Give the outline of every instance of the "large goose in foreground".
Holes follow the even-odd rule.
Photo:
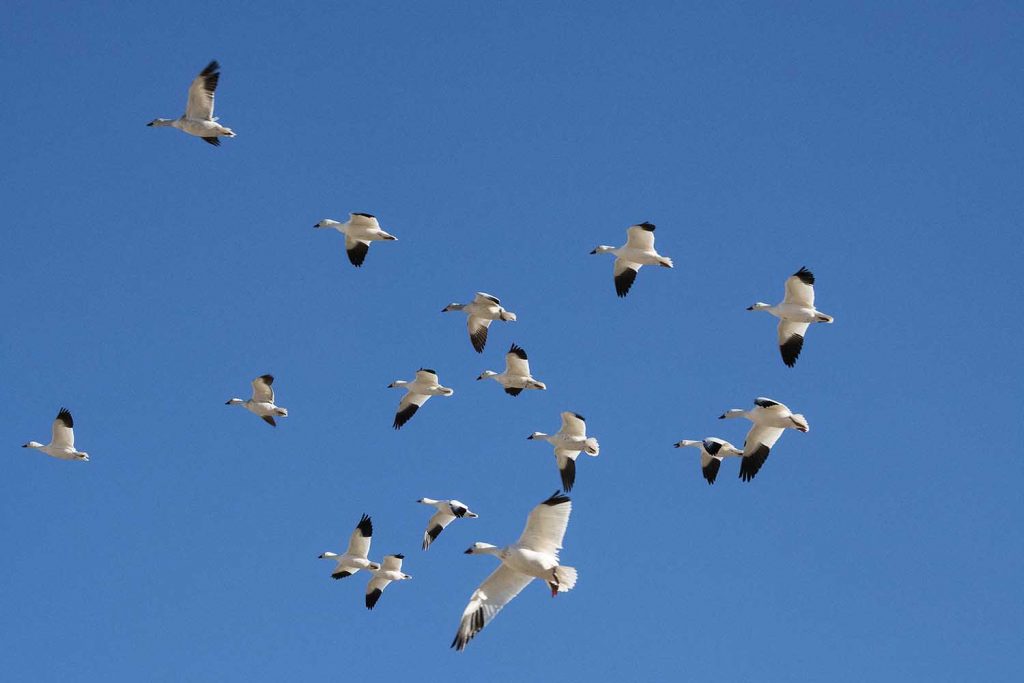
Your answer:
[[[535,507],[530,513],[524,530],[516,543],[502,548],[490,544],[478,542],[466,550],[466,554],[488,554],[500,558],[501,564],[473,593],[463,613],[452,647],[461,651],[492,620],[501,609],[513,599],[535,578],[543,579],[550,588],[552,596],[572,590],[577,580],[577,571],[572,567],[559,565],[559,555],[572,507],[569,497],[557,492]]]

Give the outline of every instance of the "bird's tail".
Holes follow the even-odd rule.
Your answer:
[[[673,262],[671,258],[667,257],[662,257],[660,264],[661,266],[669,268],[673,268]]]
[[[577,581],[577,571],[574,567],[568,566],[559,566],[555,568],[554,573],[557,584],[557,592],[567,592],[573,589]]]
[[[596,438],[591,437],[586,439],[585,444],[585,451],[588,455],[595,456],[599,454],[600,449],[599,444]]]
[[[833,317],[822,313],[817,313],[817,321],[824,323],[833,323],[834,321]]]

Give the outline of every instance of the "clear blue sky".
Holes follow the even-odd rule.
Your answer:
[[[637,3],[314,3],[284,10],[273,3],[58,3],[5,2],[0,29],[3,306],[0,513],[2,670],[13,680],[276,680],[314,677],[605,681],[678,675],[687,680],[1016,680],[1022,657],[1021,343],[1024,14],[1017,3],[718,5],[712,9]],[[603,452],[580,463],[563,560],[581,571],[577,589],[554,600],[534,584],[460,655],[448,649],[463,606],[494,560],[460,554],[472,541],[512,542],[529,510],[559,484],[549,448],[524,439],[533,430],[553,432],[561,409],[583,413]],[[730,460],[713,488],[701,479],[694,452],[671,449],[675,440],[716,435],[741,443],[747,425],[714,419],[764,394],[808,415],[810,433],[786,433],[753,484],[740,483]],[[339,549],[362,512],[374,516],[373,556],[404,551],[413,581],[390,587],[372,614],[362,606],[365,575],[334,583],[319,552]],[[772,318],[743,308],[781,297],[783,278],[805,264],[818,275],[818,303],[837,323],[813,328],[796,369],[781,365]],[[239,134],[219,148],[145,122],[182,113],[188,81],[212,58],[223,64],[216,114]],[[611,257],[587,255],[596,244],[621,244],[627,224],[656,222],[659,248],[677,267],[642,270],[627,300],[614,297]],[[362,270],[348,265],[340,236],[311,229],[316,220],[371,211],[400,241],[373,246]],[[462,316],[439,311],[480,289],[501,296],[519,322],[494,325],[485,355],[471,351]],[[389,428],[400,393],[385,386],[432,366],[456,395],[431,401],[400,433]],[[521,343],[548,389],[511,399],[476,375],[499,366],[510,342]],[[44,440],[58,407],[69,406],[90,464],[65,463],[18,448],[29,439]],[[266,371],[291,415],[275,430],[224,402]],[[420,496],[462,498],[482,516],[450,528],[427,554],[418,549],[428,509],[413,503]]]

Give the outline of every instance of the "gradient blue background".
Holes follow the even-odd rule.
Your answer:
[[[0,29],[3,92],[2,360],[4,472],[0,485],[2,671],[11,680],[212,680],[354,679],[543,680],[1017,680],[1022,657],[1021,343],[1024,14],[1019,3],[722,4],[711,10],[666,3],[406,3],[315,3],[287,9],[244,2],[140,4],[5,2]],[[554,431],[565,408],[585,414],[602,456],[581,461],[563,560],[581,570],[577,590],[554,600],[533,584],[461,655],[447,649],[471,590],[495,567],[492,559],[460,554],[475,539],[503,544],[516,539],[528,510],[558,486],[550,448],[524,440],[532,430]],[[671,449],[675,440],[718,435],[740,444],[748,424],[714,418],[766,394],[808,415],[810,434],[786,433],[753,484],[740,483],[729,460],[713,488],[700,478],[696,452]],[[319,552],[340,549],[361,512],[374,516],[373,556],[404,551],[413,581],[390,587],[373,613],[362,607],[366,574],[335,583]],[[744,307],[781,298],[784,278],[804,264],[818,275],[818,303],[837,323],[813,328],[795,370],[778,358],[774,319]],[[224,66],[215,112],[239,134],[217,150],[177,131],[145,128],[151,118],[179,116],[190,80],[213,57]],[[595,244],[621,244],[628,224],[655,221],[659,248],[677,268],[642,270],[627,300],[614,297],[610,256],[587,256]],[[371,211],[400,241],[374,245],[362,270],[348,264],[339,234],[313,231],[313,222]],[[439,310],[480,290],[499,295],[520,321],[494,325],[485,355],[471,351],[462,315]],[[389,428],[400,393],[385,385],[432,365],[456,395],[431,401],[400,433]],[[524,346],[547,390],[511,399],[476,375],[498,369],[512,340]],[[90,464],[64,463],[18,447],[30,438],[45,441],[59,406],[69,406]],[[264,371],[276,374],[278,401],[292,412],[275,431],[226,401]],[[413,503],[420,496],[462,498],[482,516],[449,528],[427,554],[418,549],[429,510]]]

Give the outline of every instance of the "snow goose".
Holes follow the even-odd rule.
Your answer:
[[[39,450],[53,457],[64,460],[89,461],[89,455],[85,452],[77,451],[74,446],[73,417],[67,409],[62,407],[52,424],[51,433],[51,443],[44,445],[35,441],[31,441],[23,445],[23,447]]]
[[[768,457],[771,449],[782,434],[785,429],[796,429],[805,433],[809,431],[809,425],[803,414],[794,414],[783,404],[768,398],[759,397],[754,401],[755,407],[749,411],[738,409],[732,409],[721,415],[720,419],[745,417],[754,423],[748,432],[745,439],[739,477],[745,482],[753,479]]]
[[[527,440],[543,440],[552,444],[563,487],[566,492],[571,491],[575,481],[575,461],[581,451],[596,457],[599,453],[599,444],[596,438],[586,436],[586,429],[585,418],[577,413],[567,411],[561,413],[562,424],[560,430],[555,435],[550,435],[540,432],[535,432],[529,436]]]
[[[379,599],[383,591],[391,582],[411,579],[411,576],[401,571],[404,555],[399,554],[385,556],[379,568],[370,567],[368,570],[374,577],[369,581],[366,588],[365,601],[367,609],[372,610]]]
[[[336,565],[331,575],[333,579],[341,579],[353,575],[361,569],[374,570],[380,570],[380,565],[370,561],[368,557],[373,531],[371,518],[364,513],[351,535],[346,552],[341,555],[331,552],[323,552],[318,559],[328,559],[336,561]]]
[[[188,97],[185,113],[177,119],[166,119],[158,118],[147,124],[148,126],[165,127],[174,127],[188,134],[202,138],[206,142],[215,146],[220,146],[219,137],[234,137],[235,133],[230,129],[218,123],[218,119],[213,116],[214,104],[214,96],[220,77],[218,61],[211,61],[201,73],[195,77],[189,88]]]
[[[493,320],[516,321],[516,314],[503,308],[499,299],[492,295],[482,292],[477,292],[472,302],[468,304],[452,303],[443,308],[441,312],[462,311],[468,315],[467,324],[470,340],[473,347],[478,353],[482,353],[486,344],[489,326]]]
[[[524,349],[513,343],[509,351],[506,355],[506,371],[500,374],[486,369],[476,380],[481,380],[489,378],[493,379],[503,386],[506,393],[512,396],[517,396],[525,389],[531,389],[546,390],[546,385],[532,377],[530,373],[528,358]]]
[[[225,405],[241,405],[261,418],[270,425],[276,427],[275,417],[288,417],[288,409],[274,405],[274,393],[272,386],[274,379],[273,375],[266,374],[258,377],[252,381],[252,397],[244,401],[238,398],[230,398]]]
[[[672,259],[658,254],[654,247],[654,233],[656,226],[648,221],[627,228],[627,243],[621,247],[599,245],[590,254],[611,253],[616,256],[613,273],[616,292],[620,298],[627,295],[637,275],[638,270],[644,265],[656,265],[669,268],[673,267]]]
[[[516,543],[502,548],[490,544],[477,542],[464,552],[468,554],[486,554],[498,557],[502,563],[473,593],[463,613],[452,647],[460,651],[491,621],[502,608],[514,598],[536,577],[548,582],[552,596],[572,590],[577,580],[576,568],[559,565],[559,555],[572,507],[570,498],[557,491],[552,496],[535,507],[530,513],[524,530]]]
[[[314,228],[332,228],[345,235],[345,245],[347,254],[350,261],[355,267],[361,267],[369,250],[370,242],[377,241],[397,241],[396,237],[382,230],[376,217],[367,213],[350,213],[350,219],[343,223],[330,219],[324,219],[314,225]]]
[[[398,380],[388,385],[388,388],[405,388],[407,392],[400,402],[394,420],[393,426],[396,431],[409,421],[421,406],[432,396],[453,396],[454,390],[439,384],[437,373],[433,369],[421,368],[417,371],[415,380],[411,382]]]
[[[681,440],[675,444],[675,448],[688,447],[695,447],[700,448],[701,456],[701,467],[702,473],[709,485],[714,483],[720,468],[721,461],[728,456],[743,456],[743,451],[734,447],[731,443],[715,437],[707,437],[703,441]]]
[[[478,518],[477,514],[469,510],[468,506],[457,500],[437,500],[429,498],[421,498],[415,502],[435,507],[437,510],[428,521],[422,544],[422,549],[427,550],[440,533],[457,518]]]
[[[815,276],[805,266],[786,279],[784,301],[774,306],[760,301],[747,308],[748,311],[765,310],[780,319],[778,326],[778,343],[784,364],[789,367],[794,366],[800,354],[808,327],[812,323],[833,323],[833,317],[816,310],[814,306],[814,290]]]

